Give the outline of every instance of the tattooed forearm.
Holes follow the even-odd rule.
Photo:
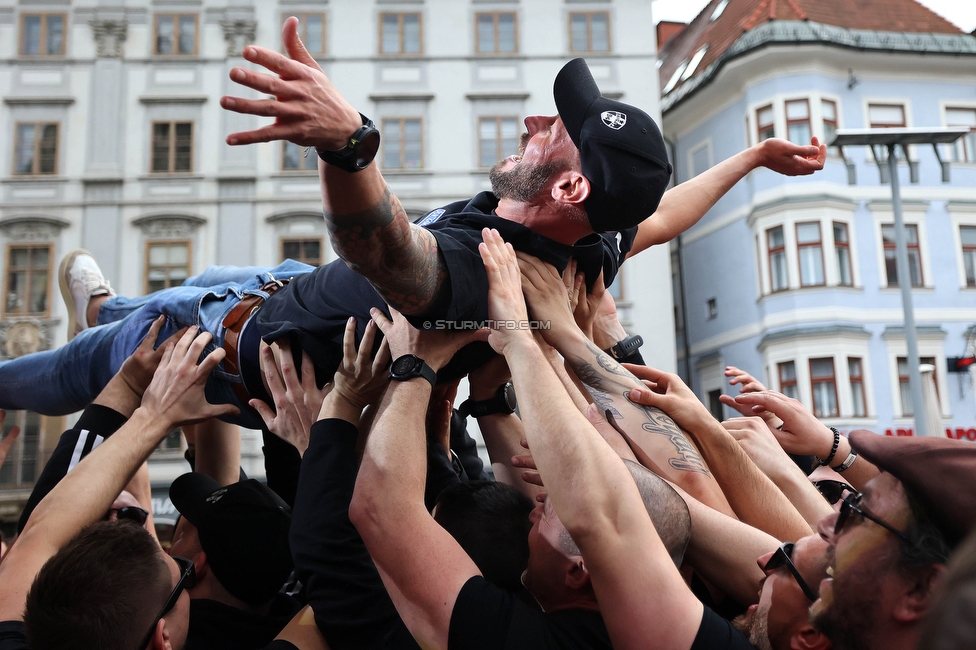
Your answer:
[[[711,476],[706,464],[697,450],[688,440],[680,429],[668,415],[656,407],[639,406],[647,421],[642,426],[643,431],[666,436],[674,446],[678,454],[678,458],[669,458],[669,464],[676,470],[700,473],[707,476]]]
[[[597,347],[590,341],[586,339],[587,358],[582,358],[573,354],[566,354],[566,358],[572,368],[579,378],[586,386],[601,391],[614,394],[625,391],[631,388],[643,386],[637,378],[621,366],[611,357]]]
[[[634,375],[625,369],[614,359],[608,354],[599,348],[591,341],[587,339],[586,344],[588,349],[594,356],[599,366],[604,370],[612,374],[630,379],[639,384],[640,383]]]
[[[619,411],[614,405],[613,402],[608,395],[598,390],[587,387],[587,389],[595,405],[599,408],[601,413],[605,414],[608,410],[615,419],[622,419],[623,417]]]
[[[590,393],[595,403],[603,412],[612,408],[614,419],[621,419],[620,410],[638,409],[646,420],[641,426],[645,432],[665,436],[675,448],[677,455],[668,458],[669,465],[676,470],[711,475],[702,457],[671,418],[658,408],[636,405],[626,398],[631,388],[644,386],[639,380],[591,341],[586,340],[586,359],[571,353],[564,355],[568,362]],[[621,409],[614,408],[614,404],[621,404]]]
[[[408,315],[419,314],[433,305],[445,285],[447,278],[447,268],[438,252],[436,240],[427,230],[411,224],[399,200],[386,187],[382,200],[371,208],[355,213],[338,215],[326,212],[325,217],[335,250],[348,266],[368,279],[381,295],[390,305]]]

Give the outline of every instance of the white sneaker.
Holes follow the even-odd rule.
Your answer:
[[[112,296],[116,295],[91,254],[83,249],[76,249],[65,256],[59,267],[59,282],[60,290],[68,311],[68,322],[67,339],[71,340],[80,332],[88,328],[87,313],[89,302],[92,297],[105,295]]]

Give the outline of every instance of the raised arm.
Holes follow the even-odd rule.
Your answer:
[[[693,392],[676,375],[648,367],[630,366],[630,370],[642,379],[651,382],[654,389],[644,386],[629,393],[630,399],[645,406],[658,408],[667,413],[697,441],[700,450],[738,518],[782,540],[795,541],[810,534],[814,531],[773,482],[758,468],[741,448],[736,440],[708,411]]]
[[[837,439],[838,446],[830,459],[835,437],[832,430],[821,422],[798,400],[774,391],[765,391],[739,394],[735,399],[738,404],[751,408],[756,412],[769,411],[778,417],[783,423],[783,427],[772,431],[785,451],[798,455],[812,455],[825,460],[830,458],[829,466],[834,469],[842,465],[850,455],[852,450],[847,437],[842,435]],[[843,473],[844,479],[859,491],[869,481],[880,473],[877,467],[865,459],[856,456],[855,461]]]
[[[652,639],[655,648],[686,650],[694,640],[704,610],[685,584],[650,520],[635,483],[621,459],[574,406],[528,330],[529,329],[494,329],[488,342],[507,358],[520,398],[520,406],[529,443],[556,513],[581,551],[615,649],[646,648]],[[495,231],[485,230],[481,251],[490,281],[489,316],[497,322],[528,323],[515,253]]]
[[[368,279],[390,305],[409,315],[422,314],[440,299],[447,271],[438,253],[436,242],[429,232],[410,223],[400,201],[389,190],[377,166],[373,164],[354,174],[320,161],[319,166],[325,215],[336,251],[350,267]],[[264,74],[238,66],[231,71],[231,80],[274,98],[260,100],[226,96],[221,99],[221,107],[231,111],[275,118],[275,123],[255,130],[231,134],[226,138],[229,145],[239,145],[276,140],[284,140],[323,151],[338,151],[346,147],[355,133],[363,124],[360,114],[341,95],[306,49],[298,36],[298,20],[292,16],[284,24],[283,33],[286,55],[254,45],[243,49],[244,58],[265,68],[274,74]]]
[[[813,137],[810,145],[798,145],[782,139],[767,139],[733,156],[693,178],[673,187],[664,194],[656,212],[640,224],[632,249],[628,252],[628,258],[654,245],[667,242],[696,224],[708,210],[740,180],[753,169],[764,167],[788,176],[807,175],[823,168],[826,156],[826,146]]]
[[[0,620],[21,620],[27,592],[37,573],[48,559],[85,527],[100,519],[140,466],[174,427],[187,422],[237,412],[233,406],[208,404],[202,390],[210,373],[223,358],[224,352],[220,347],[196,364],[211,337],[207,332],[196,337],[197,329],[192,327],[175,345],[167,344],[158,368],[140,406],[123,426],[69,472],[35,509],[21,536],[0,565]]]
[[[534,257],[519,253],[518,258],[522,274],[524,292],[535,319],[549,323],[549,329],[542,330],[543,337],[562,354],[573,371],[584,384],[601,412],[610,411],[617,422],[626,432],[630,442],[639,446],[646,456],[641,462],[650,462],[649,468],[662,477],[679,485],[705,503],[727,514],[733,512],[700,453],[667,413],[654,406],[639,405],[627,399],[627,392],[644,386],[639,380],[586,337],[574,321],[560,281],[553,268]]]
[[[359,532],[403,621],[422,648],[446,648],[452,611],[459,592],[468,579],[480,574],[477,566],[445,529],[434,521],[424,504],[427,463],[425,419],[432,386],[425,378],[417,377],[406,381],[392,381],[382,400],[366,446],[348,516]],[[414,354],[435,370],[444,366],[461,346],[474,340],[471,333],[428,332],[424,337],[394,310],[392,324],[379,310],[373,309],[371,315],[386,337],[394,360],[405,354]]]
[[[759,417],[742,417],[725,421],[721,424],[737,441],[742,449],[753,461],[776,485],[791,502],[813,531],[823,518],[831,514],[831,507],[803,472],[781,447],[772,433],[770,427]]]

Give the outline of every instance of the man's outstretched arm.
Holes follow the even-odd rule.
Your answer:
[[[708,210],[740,180],[753,169],[764,167],[788,176],[807,175],[823,168],[826,155],[826,146],[813,137],[810,145],[798,145],[782,139],[768,139],[733,156],[693,178],[672,188],[665,193],[656,212],[640,224],[633,246],[627,256],[632,256],[654,245],[667,242],[696,224]]]
[[[421,315],[440,299],[447,272],[433,236],[427,231],[410,223],[400,202],[390,191],[375,163],[354,174],[319,161],[325,215],[336,251],[350,267],[366,277],[391,306],[408,315]],[[287,55],[263,47],[249,46],[243,50],[244,58],[265,68],[274,74],[266,74],[240,67],[231,70],[231,80],[274,98],[257,100],[238,97],[223,97],[220,104],[225,109],[247,114],[275,118],[275,123],[254,130],[228,135],[227,144],[234,145],[283,140],[325,151],[342,150],[362,124],[360,114],[345,100],[304,47],[297,33],[298,19],[289,17],[283,28],[283,39]]]

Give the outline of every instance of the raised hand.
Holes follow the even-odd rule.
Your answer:
[[[597,319],[607,315],[603,305],[608,296],[604,283],[602,270],[591,291],[587,292],[585,286],[585,280],[582,273],[578,274],[577,279],[580,287],[579,291],[581,295],[573,311],[574,318],[578,326],[590,340],[594,340]],[[615,304],[613,310],[613,319],[616,320]],[[609,303],[613,304],[611,296]]]
[[[729,385],[739,385],[739,393],[766,391],[767,389],[764,385],[750,374],[734,366],[727,366],[724,372],[725,377],[730,377]],[[766,412],[759,414],[752,410],[751,406],[737,403],[733,397],[723,394],[718,397],[721,403],[734,409],[744,416],[749,417],[760,415],[765,420],[777,426],[781,423],[773,414]]]
[[[388,319],[379,309],[371,308],[370,312],[373,321],[383,333],[388,344],[392,358],[395,359],[405,354],[413,354],[422,359],[434,370],[438,370],[448,363],[457,351],[469,343],[480,340],[485,340],[486,334],[483,330],[419,330],[412,326],[400,312],[390,307],[393,320]]]
[[[810,145],[799,145],[783,139],[773,138],[765,140],[759,144],[760,165],[777,172],[788,176],[809,175],[823,168],[826,157],[826,145],[819,142],[818,138],[812,137]]]
[[[779,443],[773,432],[763,419],[758,417],[742,417],[728,420],[722,422],[723,427],[731,434],[754,463],[768,476],[775,476],[783,472],[784,469],[794,464]]]
[[[303,350],[301,381],[295,368],[291,346],[287,339],[283,339],[270,346],[261,346],[261,367],[275,407],[274,411],[263,401],[255,399],[249,400],[249,405],[257,411],[269,431],[293,445],[303,454],[308,445],[310,427],[316,421],[323,401],[332,388],[331,383],[319,389],[315,382],[315,370],[309,356]]]
[[[548,342],[553,343],[558,337],[560,333],[575,327],[572,305],[572,290],[568,290],[553,266],[531,255],[520,252],[516,254],[521,275],[521,285],[533,319],[547,323],[547,327],[540,330]]]
[[[124,361],[117,374],[122,381],[132,390],[134,394],[141,398],[150,383],[162,357],[166,344],[174,344],[186,333],[186,328],[181,328],[156,348],[156,342],[159,333],[167,317],[160,315],[152,324],[146,336],[134,352]]]
[[[228,145],[239,145],[276,140],[287,140],[302,146],[312,146],[331,151],[339,150],[347,144],[350,137],[362,124],[361,116],[340,94],[302,43],[297,31],[298,19],[290,16],[285,22],[282,34],[287,56],[273,50],[251,45],[244,48],[243,55],[246,60],[264,67],[275,74],[266,74],[239,67],[232,69],[230,76],[233,81],[267,95],[273,95],[275,99],[250,99],[229,96],[221,97],[221,107],[235,112],[275,118],[274,124],[249,131],[230,134],[227,138]]]
[[[690,388],[675,374],[662,371],[651,367],[628,364],[622,365],[645,384],[645,389],[631,389],[627,396],[634,403],[658,408],[669,416],[681,428],[693,435],[700,433],[714,422],[714,418]]]
[[[377,401],[389,382],[387,370],[390,360],[390,350],[388,342],[384,338],[374,358],[373,351],[378,328],[374,321],[368,322],[357,353],[355,343],[356,319],[351,317],[347,321],[343,339],[343,359],[334,377],[335,389],[350,405],[362,411],[366,406]]]
[[[515,252],[511,245],[503,241],[497,230],[484,228],[482,232],[483,242],[478,246],[489,280],[489,291],[488,296],[489,316],[496,324],[489,334],[488,341],[496,352],[504,354],[507,346],[520,337],[531,336],[526,306],[522,291],[522,280]],[[560,281],[560,286],[568,308],[565,288]],[[504,327],[496,326],[500,323],[505,323]]]
[[[224,348],[218,348],[209,353],[198,365],[197,361],[212,338],[210,332],[199,333],[198,327],[192,326],[174,343],[165,343],[162,357],[152,379],[143,396],[141,408],[156,418],[169,424],[169,430],[178,425],[199,422],[212,417],[235,414],[240,411],[230,404],[209,404],[204,394],[204,387],[211,372],[225,357]]]
[[[824,459],[828,456],[833,442],[833,433],[797,400],[774,391],[764,391],[741,394],[735,397],[735,403],[748,407],[757,415],[767,410],[777,416],[784,423],[781,430],[772,431],[785,451],[797,455],[814,455]]]

